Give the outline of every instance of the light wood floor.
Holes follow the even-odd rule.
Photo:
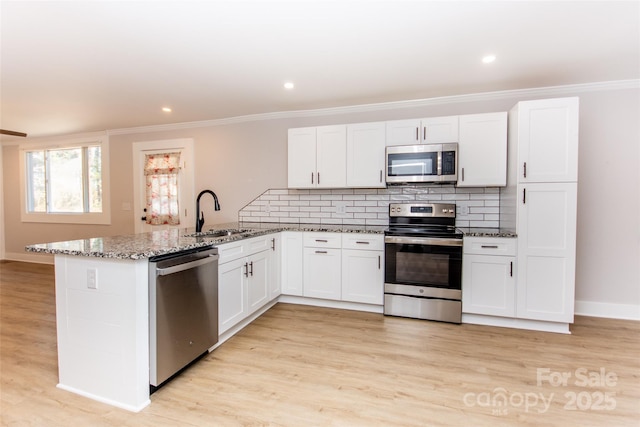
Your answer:
[[[150,405],[138,414],[124,411],[58,389],[53,266],[0,261],[0,419],[3,426],[204,426],[265,425],[299,426],[320,425],[345,426],[479,426],[483,425],[640,426],[640,322],[577,317],[572,336],[469,325],[457,325],[388,317],[376,314],[283,304],[279,304],[152,396]],[[538,369],[547,369],[545,378],[559,378],[561,373],[569,372],[567,385],[551,386],[546,379],[538,386]],[[580,368],[594,377],[591,386],[581,384]],[[601,368],[609,378],[609,384],[600,381]]]

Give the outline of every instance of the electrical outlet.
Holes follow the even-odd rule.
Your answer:
[[[336,202],[335,205],[337,214],[346,214],[346,203],[344,202]]]
[[[97,270],[94,268],[92,268],[87,270],[87,288],[92,289],[97,289]]]
[[[264,205],[264,209],[265,213],[270,213],[271,211],[270,202],[268,202]]]
[[[459,214],[462,215],[468,215],[469,213],[469,206],[465,205],[461,205],[457,208],[459,208]]]

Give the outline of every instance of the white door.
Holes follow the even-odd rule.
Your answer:
[[[463,254],[463,279],[462,290],[463,294],[462,303],[464,313],[470,313],[510,317],[515,317],[515,278],[513,272],[515,257],[478,255],[472,254]]]
[[[564,183],[550,184],[542,183],[519,186],[521,199],[518,211],[518,246],[517,299],[517,317],[530,319],[573,323],[575,277],[576,220],[577,183]]]
[[[378,187],[382,188],[386,187],[385,178],[383,175],[385,160],[385,142],[386,126],[385,122],[375,122],[373,123],[351,124],[347,126],[347,187],[360,187],[371,188]]]
[[[460,116],[459,121],[458,187],[506,186],[507,148],[507,112],[467,115]]]
[[[329,248],[315,248],[305,247],[303,251],[304,256],[303,261],[304,270],[303,287],[303,296],[308,297],[336,300],[341,300],[341,250]]]
[[[343,301],[349,301],[363,303],[382,305],[384,292],[383,287],[384,280],[382,263],[384,251],[355,250],[353,249],[342,249],[342,285],[341,296]]]
[[[134,217],[136,233],[147,232],[169,228],[195,227],[195,219],[194,173],[193,169],[194,161],[193,139],[177,139],[172,140],[137,142],[133,144],[134,190]],[[146,183],[144,173],[145,155],[162,153],[165,152],[180,152],[180,170],[178,176],[178,185],[180,224],[175,226],[161,225],[149,225],[142,218],[146,216],[145,208],[146,204]]]
[[[453,143],[458,142],[459,136],[459,120],[458,116],[447,116],[443,117],[438,117],[422,119],[421,124],[422,126],[421,135],[423,143]]]
[[[323,126],[317,128],[316,164],[317,168],[317,188],[341,188],[346,186],[346,125],[338,125],[336,126]]]
[[[420,133],[421,123],[419,119],[412,119],[410,120],[399,120],[386,122],[386,146],[408,145],[421,143],[421,137]]]
[[[294,128],[288,130],[288,188],[313,188],[317,185],[316,168],[316,127],[309,127],[307,128]]]
[[[531,101],[525,101],[518,104],[519,110],[519,172],[520,182],[577,182],[578,138],[578,98],[559,98],[554,99]]]

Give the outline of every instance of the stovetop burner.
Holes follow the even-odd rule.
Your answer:
[[[402,236],[456,238],[462,239],[463,233],[455,227],[455,218],[456,208],[455,204],[435,203],[393,203],[389,205],[389,229],[384,233],[390,236]]]

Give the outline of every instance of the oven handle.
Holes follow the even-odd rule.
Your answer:
[[[440,238],[418,237],[392,236],[385,236],[384,243],[409,244],[425,245],[440,246],[463,246],[463,239],[447,238]]]

